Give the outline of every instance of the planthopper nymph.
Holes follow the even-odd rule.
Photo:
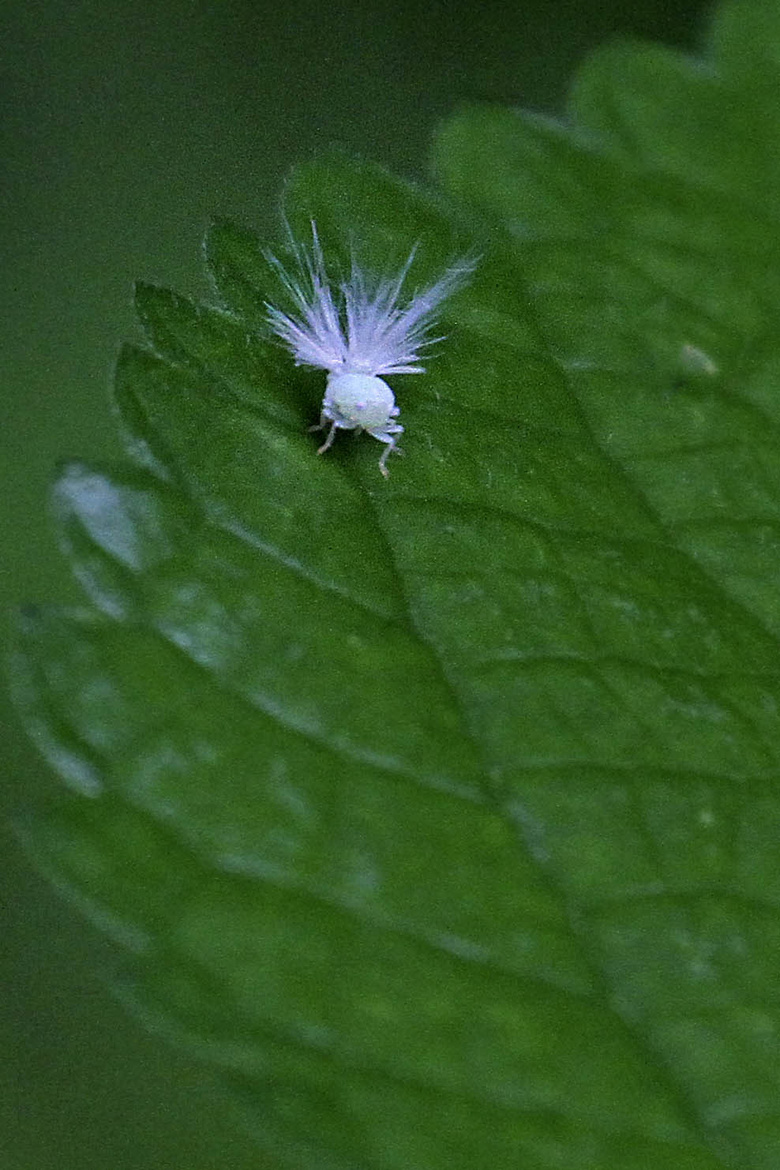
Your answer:
[[[397,273],[378,277],[365,273],[354,260],[348,279],[332,284],[327,272],[314,221],[311,247],[294,246],[297,270],[290,274],[275,257],[270,257],[294,306],[289,313],[267,303],[267,319],[271,328],[292,353],[296,364],[323,369],[328,375],[319,424],[311,429],[328,430],[319,455],[330,449],[338,430],[364,431],[386,445],[378,464],[383,476],[388,477],[387,460],[404,428],[397,420],[400,413],[386,375],[424,373],[419,350],[443,338],[430,336],[430,328],[440,303],[467,281],[476,264],[467,258],[449,267],[436,282],[406,295],[403,290],[415,255],[415,248]]]

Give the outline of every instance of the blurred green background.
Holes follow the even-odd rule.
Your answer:
[[[136,335],[131,306],[133,280],[142,278],[205,295],[200,246],[205,223],[214,212],[273,230],[284,176],[294,164],[335,143],[411,178],[424,178],[432,129],[459,101],[486,99],[560,112],[572,70],[590,48],[616,35],[637,35],[688,48],[696,47],[706,3],[651,0],[623,7],[591,0],[433,0],[354,0],[350,3],[177,0],[33,0],[6,12],[0,45],[2,308],[0,599],[7,614],[21,602],[74,601],[79,596],[56,549],[47,520],[47,491],[59,460],[75,455],[98,459],[119,455],[106,389],[119,341]],[[118,962],[110,946],[32,871],[7,825],[51,780],[1,696],[3,786],[0,813],[0,1165],[3,1170],[204,1170],[266,1166],[243,1135],[209,1072],[147,1033],[114,1002],[108,985]]]

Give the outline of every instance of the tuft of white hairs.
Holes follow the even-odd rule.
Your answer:
[[[452,266],[435,282],[406,296],[403,290],[417,249],[413,248],[397,275],[377,277],[364,272],[354,259],[349,278],[334,286],[328,275],[316,227],[312,221],[312,247],[293,246],[297,270],[291,275],[275,257],[269,256],[293,305],[290,313],[266,303],[267,320],[271,328],[290,351],[296,364],[323,369],[329,373],[318,430],[331,426],[325,442],[319,449],[319,454],[330,448],[338,429],[363,430],[387,445],[379,463],[383,475],[387,476],[386,460],[403,428],[396,420],[399,413],[392,391],[383,379],[386,375],[424,373],[420,350],[444,339],[429,335],[433,319],[441,303],[467,281],[476,264],[467,258]]]

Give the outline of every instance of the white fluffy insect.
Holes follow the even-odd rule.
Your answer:
[[[474,262],[467,259],[449,268],[438,281],[405,297],[402,290],[415,254],[414,248],[397,276],[376,278],[365,274],[354,260],[349,278],[334,288],[328,276],[314,221],[311,249],[294,246],[298,272],[291,276],[274,256],[270,257],[295,307],[289,314],[267,303],[267,321],[292,354],[296,364],[325,369],[328,375],[319,424],[311,430],[329,430],[317,453],[322,454],[332,446],[337,430],[364,431],[386,445],[378,464],[383,476],[388,477],[387,460],[404,428],[397,420],[400,412],[385,375],[425,372],[420,362],[420,349],[443,339],[430,337],[429,331],[436,308],[473,272]]]

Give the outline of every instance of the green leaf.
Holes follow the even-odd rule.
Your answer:
[[[280,293],[261,241],[223,222],[211,231],[206,254],[223,305],[212,309],[146,286],[137,295],[150,349],[126,349],[117,366],[116,401],[134,465],[120,470],[71,464],[55,491],[63,545],[91,602],[80,614],[28,613],[13,681],[30,730],[67,782],[26,831],[41,862],[129,950],[134,981],[123,992],[148,1017],[219,1065],[247,1102],[260,1143],[284,1166],[322,1170],[704,1170],[774,1168],[779,1146],[780,762],[780,454],[780,234],[773,201],[780,148],[780,20],[774,5],[745,0],[721,9],[706,62],[639,45],[612,47],[588,61],[575,85],[567,124],[489,106],[462,111],[439,134],[435,165],[452,202],[396,181],[377,168],[332,157],[299,170],[287,191],[286,219],[302,240],[314,218],[329,260],[387,270],[420,244],[414,271],[421,283],[476,244],[483,256],[471,285],[444,307],[441,342],[424,377],[396,379],[407,455],[382,482],[375,442],[345,436],[320,460],[307,427],[317,418],[322,376],[298,370],[263,330],[264,303]]]

